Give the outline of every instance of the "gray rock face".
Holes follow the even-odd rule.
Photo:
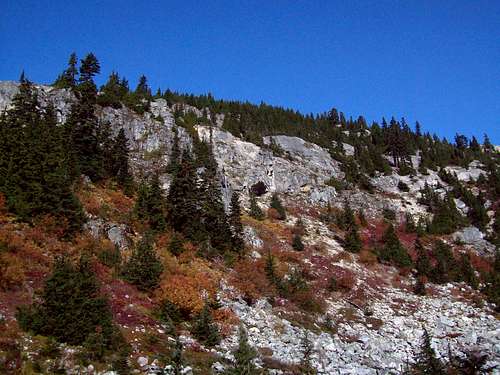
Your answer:
[[[326,203],[335,192],[333,188],[324,185],[323,182],[332,176],[341,177],[339,163],[332,159],[328,152],[316,145],[308,143],[297,137],[278,136],[273,138],[288,154],[292,160],[274,156],[269,150],[264,150],[256,145],[239,139],[226,132],[218,130],[212,130],[212,136],[216,158],[222,174],[226,179],[232,190],[245,191],[258,182],[263,182],[269,192],[290,193],[314,191],[313,200]],[[202,126],[196,126],[201,139],[209,139],[209,128]],[[316,189],[310,189],[312,185]]]
[[[109,239],[112,243],[122,249],[127,247],[131,243],[127,234],[127,227],[123,224],[112,223],[106,222],[100,218],[90,217],[84,225],[84,229],[88,231],[92,236],[96,238],[105,237]]]
[[[488,253],[494,253],[494,246],[486,240],[484,239],[484,235],[477,227],[470,226],[458,231],[453,234],[453,239],[461,242],[465,244],[473,246],[476,249]]]
[[[58,122],[65,122],[70,111],[72,103],[74,102],[74,97],[69,90],[61,89],[54,89],[53,87],[41,85],[35,85],[38,91],[38,98],[42,107],[44,107],[50,103],[56,108],[57,112]],[[4,81],[0,83],[0,112],[6,109],[9,109],[13,98],[19,91],[18,87],[20,83],[12,81]]]

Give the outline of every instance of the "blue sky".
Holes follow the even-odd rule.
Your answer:
[[[198,93],[212,92],[216,97],[274,104],[314,113],[326,111],[333,106],[354,117],[362,114],[370,121],[386,116],[404,117],[412,124],[419,119],[424,129],[451,138],[458,132],[481,139],[486,131],[494,143],[500,144],[500,1],[383,1],[281,1],[187,1],[42,1],[2,0],[0,16],[0,80],[16,80],[23,68],[31,81],[51,82],[65,67],[69,54],[74,50],[80,57],[92,50],[101,61],[102,73],[98,80],[102,83],[113,69],[126,76],[134,87],[139,75],[145,73],[152,87]]]

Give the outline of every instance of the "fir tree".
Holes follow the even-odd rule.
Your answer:
[[[77,57],[75,53],[72,53],[70,56],[67,69],[64,70],[63,73],[58,76],[56,80],[53,84],[54,87],[62,89],[66,88],[67,89],[71,89],[75,88],[76,84],[77,76],[78,72],[77,65]]]
[[[167,197],[167,220],[170,227],[175,231],[184,234],[187,238],[196,239],[196,229],[195,223],[199,223],[198,206],[198,202],[197,179],[193,161],[188,150],[184,150],[182,161],[179,171],[173,178]]]
[[[84,343],[90,335],[95,334],[97,330],[101,331],[105,347],[112,347],[116,342],[117,332],[112,322],[112,316],[106,300],[99,296],[99,285],[88,259],[82,257],[77,265],[72,264],[66,257],[56,259],[53,271],[46,281],[41,296],[41,301],[29,307],[19,308],[16,318],[23,329],[32,331],[36,334],[55,337],[58,341],[74,345],[79,345]]]
[[[241,209],[239,199],[239,195],[237,192],[233,192],[231,199],[229,222],[232,232],[232,243],[234,248],[237,252],[241,253],[244,248],[243,231],[243,226],[241,220]]]
[[[134,250],[130,258],[123,267],[122,274],[123,278],[132,284],[136,285],[139,290],[148,291],[157,287],[159,283],[161,275],[163,271],[163,266],[161,262],[158,258],[153,248],[151,236],[147,233]]]
[[[311,343],[307,330],[301,340],[301,347],[303,356],[300,363],[300,369],[302,374],[308,375],[312,375],[316,374],[316,370],[312,366],[312,356],[314,348],[312,342]]]
[[[257,355],[256,351],[249,345],[247,332],[243,326],[244,325],[240,325],[239,330],[238,347],[234,354],[235,360],[234,367],[230,369],[227,373],[233,375],[256,375],[257,371],[255,366],[253,362]]]
[[[176,126],[173,126],[172,131],[173,129],[173,139],[171,151],[169,157],[169,162],[166,168],[166,172],[171,174],[174,175],[179,171],[180,165],[180,159],[181,153],[180,149],[178,131]]]
[[[77,87],[76,95],[78,99],[76,103],[72,105],[66,126],[71,144],[71,150],[76,164],[73,173],[77,176],[82,173],[87,176],[93,181],[99,181],[103,176],[103,153],[98,139],[99,125],[94,109],[96,103],[97,91],[93,78],[100,70],[99,64],[95,56],[90,53],[81,62],[79,83]]]
[[[264,219],[264,215],[262,211],[258,205],[256,199],[255,194],[251,193],[250,196],[250,210],[249,215],[253,218],[259,220],[259,221]]]
[[[427,375],[444,375],[446,374],[443,363],[438,359],[434,350],[431,345],[431,339],[429,334],[425,328],[424,331],[420,351],[416,357],[415,365],[413,367],[416,374]]]
[[[470,255],[468,254],[461,254],[460,265],[460,274],[462,279],[469,285],[474,289],[477,289],[479,285],[479,282],[475,274],[475,271],[471,264],[470,259]]]
[[[436,260],[436,264],[431,273],[430,278],[433,282],[440,283],[444,283],[453,280],[457,280],[457,274],[456,274],[458,267],[457,263],[454,257],[450,246],[446,244],[443,241],[439,240],[435,242],[433,250],[433,255]]]
[[[361,239],[358,232],[358,227],[356,223],[354,222],[350,227],[345,237],[344,244],[345,249],[350,252],[354,253],[358,253],[361,249],[362,248],[362,244]]]
[[[182,237],[178,234],[175,231],[172,236],[168,245],[168,249],[170,253],[176,256],[179,256],[184,250]]]
[[[148,205],[149,187],[146,181],[144,179],[139,185],[138,189],[137,198],[135,203],[134,212],[138,219],[144,220],[148,218]]]
[[[276,210],[278,214],[278,219],[281,220],[285,220],[286,218],[286,213],[285,209],[282,204],[281,201],[278,196],[277,193],[274,193],[271,198],[271,200],[270,207]]]
[[[13,98],[12,107],[2,117],[0,121],[0,192],[4,194],[7,200],[7,207],[22,220],[29,221],[38,216],[49,214],[59,218],[67,219],[70,233],[79,230],[85,219],[79,202],[72,191],[72,180],[69,173],[69,167],[62,129],[58,127],[54,108],[50,104],[42,111],[33,85],[23,77],[19,87],[19,93]]]
[[[164,230],[166,226],[165,218],[164,199],[162,188],[160,187],[159,176],[155,174],[152,179],[148,191],[148,196],[146,205],[147,207],[148,219],[151,229],[159,232]]]
[[[128,160],[129,160],[129,152],[128,141],[125,135],[125,132],[123,128],[121,128],[116,138],[115,138],[112,152],[113,154],[113,161],[112,170],[113,176],[118,182],[119,186],[123,188],[125,193],[130,196],[133,190],[133,178],[130,172]]]
[[[292,241],[292,246],[294,250],[299,251],[303,251],[304,249],[304,245],[301,238],[300,234],[295,234]]]
[[[380,252],[380,259],[382,260],[389,261],[401,267],[409,267],[412,263],[411,259],[406,250],[401,244],[392,224],[390,224],[387,229],[383,236],[383,241],[384,245]]]
[[[431,273],[432,268],[429,256],[422,244],[418,236],[415,242],[415,249],[417,258],[416,259],[416,264],[415,264],[417,272],[417,276],[424,276],[429,277]]]
[[[220,342],[220,335],[217,326],[213,321],[209,305],[206,302],[201,312],[197,316],[193,327],[192,334],[202,343],[207,346],[212,347],[216,345]]]

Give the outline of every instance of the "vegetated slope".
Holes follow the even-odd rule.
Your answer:
[[[136,368],[144,372],[201,373],[238,371],[284,373],[417,373],[430,364],[458,374],[474,361],[489,369],[500,362],[500,326],[498,322],[499,258],[499,156],[486,139],[483,145],[458,135],[453,144],[417,130],[413,132],[403,120],[368,127],[362,117],[354,121],[335,111],[315,117],[265,105],[219,101],[209,95],[197,97],[167,92],[152,96],[144,76],[134,92],[115,73],[98,92],[92,78],[99,71],[97,59],[89,55],[81,62],[78,76],[74,59],[52,87],[31,85],[28,81],[0,83],[0,109],[8,108],[1,120],[0,192],[0,310],[4,334],[0,340],[0,367],[4,372],[117,371],[124,373]],[[425,345],[426,332],[431,337],[432,349]]]

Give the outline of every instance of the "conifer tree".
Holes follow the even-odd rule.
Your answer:
[[[56,80],[53,84],[54,87],[62,89],[71,89],[75,88],[77,79],[78,72],[77,65],[77,57],[75,53],[72,53],[70,56],[67,69],[64,70],[63,73],[58,76]]]
[[[234,367],[230,369],[227,373],[233,375],[257,375],[257,370],[253,362],[257,356],[257,352],[249,345],[247,332],[243,326],[244,325],[240,325],[239,328],[238,348],[234,353],[235,360]]]
[[[460,274],[462,279],[469,285],[474,289],[477,289],[479,285],[479,282],[475,274],[475,271],[471,264],[470,259],[470,255],[468,254],[461,254],[460,265]]]
[[[423,246],[419,237],[416,238],[415,245],[415,249],[417,258],[416,259],[416,264],[415,264],[417,272],[417,276],[424,276],[429,277],[431,273],[432,268],[429,256],[427,252]]]
[[[196,223],[199,223],[198,206],[197,177],[192,158],[189,150],[184,150],[181,165],[179,170],[173,179],[167,197],[167,220],[170,227],[175,231],[184,234],[187,238],[196,239],[197,235],[197,230]]]
[[[195,337],[202,343],[207,346],[212,347],[216,345],[220,342],[220,335],[219,330],[216,324],[214,323],[208,303],[206,303],[201,311],[197,316],[194,324],[192,332]]]
[[[158,258],[153,248],[152,242],[152,238],[150,234],[146,234],[134,250],[130,258],[123,267],[122,274],[123,278],[132,284],[136,285],[139,290],[148,291],[157,287],[159,283],[161,275],[163,271],[163,266],[161,262]]]
[[[292,242],[292,246],[294,250],[299,251],[303,251],[304,249],[304,245],[301,238],[300,233],[299,235],[298,233],[294,235]]]
[[[139,185],[138,189],[136,203],[135,201],[134,213],[137,218],[144,220],[148,218],[148,205],[149,187],[146,180],[143,180]]]
[[[259,220],[259,221],[264,219],[264,215],[262,211],[258,205],[256,199],[255,194],[251,193],[250,194],[250,210],[249,215],[253,218]]]
[[[121,128],[117,136],[114,141],[113,150],[112,148],[113,158],[112,173],[119,185],[124,191],[127,195],[131,195],[133,188],[133,177],[130,172],[129,165],[129,152],[128,141],[123,128]]]
[[[424,328],[424,332],[421,345],[420,350],[416,358],[415,365],[413,366],[416,374],[427,375],[444,375],[446,374],[443,363],[438,359],[434,350],[431,345],[431,339],[428,331]]]
[[[239,195],[237,192],[233,192],[231,199],[230,213],[229,218],[229,223],[231,227],[232,233],[232,243],[234,248],[237,252],[241,252],[244,248],[243,231],[243,226],[241,220],[241,209],[239,199]]]
[[[183,242],[181,236],[175,232],[174,232],[170,240],[168,247],[169,252],[175,256],[179,256],[184,250],[183,246]]]
[[[72,180],[69,174],[69,168],[62,130],[57,124],[56,115],[53,106],[49,105],[42,111],[33,85],[22,76],[18,94],[13,98],[12,107],[5,113],[0,122],[0,192],[4,194],[7,200],[7,207],[22,220],[29,221],[38,216],[49,214],[59,218],[67,219],[70,233],[81,228],[85,218],[79,202],[72,191]]]
[[[166,172],[171,174],[174,175],[179,171],[180,165],[180,159],[181,153],[180,149],[178,131],[176,126],[173,126],[172,131],[173,129],[173,141],[171,151],[169,157],[169,162],[166,168]]]
[[[457,280],[457,274],[458,266],[452,252],[451,247],[440,240],[439,240],[434,243],[433,254],[436,260],[436,264],[432,271],[430,277],[433,282],[440,283],[444,283],[453,280]]]
[[[278,214],[278,219],[281,220],[285,220],[286,218],[286,213],[285,209],[282,204],[281,201],[278,196],[277,193],[273,193],[271,200],[270,207],[276,210]]]
[[[160,186],[159,178],[158,174],[154,174],[152,178],[149,187],[148,192],[147,207],[148,219],[151,229],[159,232],[164,230],[166,226],[165,215],[165,207],[163,192]]]
[[[111,107],[117,109],[122,108],[122,102],[125,98],[129,91],[128,82],[124,79],[120,79],[116,72],[112,72],[109,77],[107,83],[100,88],[101,93],[97,98],[97,103],[104,107]]]
[[[98,139],[99,125],[94,109],[96,103],[97,91],[93,78],[100,70],[99,63],[94,55],[90,52],[81,62],[79,83],[76,89],[77,102],[73,104],[66,125],[71,145],[71,151],[76,164],[73,173],[77,176],[82,173],[87,176],[93,181],[99,181],[103,176],[103,153]]]
[[[354,222],[349,228],[345,238],[345,243],[344,245],[347,251],[354,253],[358,253],[361,249],[362,248],[362,244],[361,239],[358,232],[358,227],[356,223]]]
[[[302,374],[309,375],[316,375],[316,370],[312,366],[312,362],[311,364],[312,359],[311,357],[313,353],[314,348],[309,336],[308,332],[306,331],[301,340],[301,347],[303,356],[300,363],[300,369]]]
[[[401,267],[409,267],[412,263],[411,259],[406,250],[401,244],[392,224],[392,222],[388,227],[386,231],[383,236],[383,241],[384,245],[379,254],[381,260],[389,261]]]
[[[29,307],[24,307],[19,309],[16,317],[21,327],[25,330],[32,331],[36,334],[54,337],[60,342],[76,345],[83,344],[99,328],[102,335],[103,343],[106,347],[111,347],[116,341],[117,332],[112,322],[112,315],[106,300],[99,295],[99,285],[88,259],[83,256],[77,265],[72,264],[67,257],[61,257],[56,259],[52,273],[46,281],[41,296],[41,301]]]

